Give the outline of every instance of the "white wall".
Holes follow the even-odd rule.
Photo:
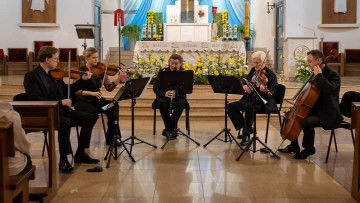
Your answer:
[[[316,42],[320,41],[320,37],[324,37],[324,41],[339,41],[340,51],[346,48],[360,48],[360,28],[317,28],[322,22],[322,0],[286,0],[286,12],[285,33],[286,37],[310,37],[314,36],[314,31],[317,38]],[[357,23],[360,23],[360,4],[358,1],[357,8]]]
[[[255,30],[256,34],[255,40],[254,43],[254,48],[266,48],[271,51],[270,52],[271,59],[274,60],[275,35],[275,10],[272,10],[269,15],[266,11],[267,11],[267,7],[266,5],[268,1],[269,1],[271,5],[274,1],[275,0],[252,0],[251,3],[251,16],[250,20],[254,30]]]
[[[108,54],[109,47],[117,47],[119,42],[118,37],[118,31],[117,27],[114,26],[114,18],[113,14],[107,14],[103,13],[101,17],[102,29],[102,33],[104,57],[106,57],[107,52]],[[102,5],[102,10],[105,11],[113,11],[119,8],[119,1],[113,0],[103,0],[101,1]],[[124,4],[124,0],[122,0],[122,4]]]
[[[57,23],[61,26],[57,28],[21,28],[17,25],[21,22],[22,9],[21,0],[0,0],[0,48],[4,49],[6,53],[8,48],[26,48],[30,51],[34,51],[34,41],[54,41],[54,46],[60,48],[78,48],[79,55],[81,53],[83,40],[78,40],[74,25],[77,24],[93,23],[93,4],[87,0],[85,4],[83,0],[57,0]],[[93,40],[87,40],[89,46],[93,46]]]

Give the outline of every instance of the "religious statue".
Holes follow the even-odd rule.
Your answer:
[[[49,0],[32,0],[28,0],[29,3],[31,1],[31,10],[35,11],[39,11],[43,12],[45,9],[45,3],[49,4]]]
[[[335,0],[334,12],[337,13],[347,13],[347,0]]]

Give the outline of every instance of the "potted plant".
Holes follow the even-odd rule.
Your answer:
[[[129,50],[133,50],[135,46],[136,40],[137,42],[140,38],[140,27],[138,25],[134,24],[135,25],[127,25],[123,27],[121,31],[121,35],[124,37],[127,37],[129,42]]]

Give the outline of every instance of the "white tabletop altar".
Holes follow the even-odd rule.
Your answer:
[[[236,54],[246,56],[246,54],[244,42],[240,41],[227,41],[205,42],[174,42],[152,41],[137,41],[134,51],[134,59],[135,61],[137,56],[147,57],[150,53],[154,57],[166,56],[170,56],[174,52],[181,54],[184,59],[186,63],[191,64],[195,63],[195,60],[200,56],[204,56],[207,51],[211,54],[222,54],[226,58],[232,54]]]

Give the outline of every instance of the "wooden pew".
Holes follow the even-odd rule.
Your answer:
[[[5,60],[6,62],[5,58],[5,54],[3,49],[0,49],[0,68],[1,66],[0,70],[1,69],[3,70],[1,71],[4,76],[5,74]]]
[[[354,153],[353,168],[352,189],[352,195],[359,203],[360,201],[360,151],[360,102],[354,102],[352,106],[351,128],[355,129],[355,148]]]
[[[28,55],[28,49],[26,48],[8,48],[8,55],[6,56],[5,67],[5,75],[8,75],[9,70],[9,66],[17,66],[21,65],[26,66],[26,72],[30,70],[30,63],[28,62],[32,61],[31,56]]]
[[[344,50],[345,66],[345,75],[350,76],[360,76],[360,59],[359,57],[360,53],[360,49],[346,49]]]
[[[39,65],[38,56],[39,52],[41,48],[41,47],[46,46],[53,46],[53,41],[34,41],[34,52],[29,52],[29,59],[30,57],[31,61],[29,61],[29,71],[31,71],[34,67],[35,66]]]
[[[30,188],[30,200],[33,201],[49,201],[53,198],[57,191],[57,175],[56,158],[55,135],[55,129],[59,127],[59,105],[57,101],[13,101],[12,105],[16,111],[20,114],[22,122],[23,129],[27,132],[36,132],[45,130],[49,132],[49,148],[48,152],[49,166],[48,183],[48,187],[42,188]]]
[[[0,121],[0,174],[1,178],[0,185],[0,203],[7,203],[12,202],[15,197],[20,198],[21,202],[25,203],[29,202],[29,179],[34,179],[35,170],[34,166],[18,175],[14,176],[9,176],[8,165],[8,157],[15,156],[15,152],[13,130],[13,126],[11,122]]]

